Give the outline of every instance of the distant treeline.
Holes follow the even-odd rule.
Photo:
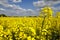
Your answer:
[[[8,16],[4,14],[0,14],[0,17],[26,17],[24,16]],[[39,17],[37,16],[25,16],[28,17]]]
[[[4,14],[0,14],[0,17],[6,17],[8,16]]]

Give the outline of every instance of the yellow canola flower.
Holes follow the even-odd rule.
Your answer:
[[[19,37],[23,37],[24,36],[24,32],[20,32]]]
[[[0,36],[0,40],[3,40],[2,36],[1,38]]]
[[[0,30],[3,30],[3,26],[1,24],[0,26]]]
[[[36,35],[36,32],[34,28],[33,27],[29,27],[29,28],[33,34],[34,35]]]
[[[22,40],[27,39],[27,40],[36,40],[37,37],[37,40],[39,39],[39,40],[46,40],[46,34],[48,37],[47,38],[49,40],[50,40],[49,37],[52,37],[52,32],[57,33],[58,35],[59,31],[60,31],[59,27],[60,28],[60,16],[59,16],[60,13],[57,13],[57,15],[56,15],[57,17],[54,17],[53,16],[52,17],[50,15],[52,15],[52,9],[50,7],[45,7],[42,9],[42,14],[41,15],[42,17],[39,16],[39,17],[17,17],[17,18],[16,17],[0,17],[0,40],[5,40],[6,37],[8,39],[9,38],[9,40],[13,40],[13,35],[12,32],[14,33],[15,38],[17,38],[16,40],[20,40],[20,37]],[[36,30],[37,27],[39,30]],[[4,36],[5,38],[2,37]],[[46,18],[44,19],[44,17]],[[7,37],[7,35],[9,36]],[[51,35],[51,36],[48,36]],[[37,33],[37,32],[39,32]],[[40,33],[42,33],[40,34]],[[40,12],[41,13],[41,12]],[[46,15],[45,14],[46,14]],[[45,16],[44,16],[45,15]],[[46,17],[45,17],[46,16]],[[58,32],[57,31],[58,31]],[[31,35],[30,35],[31,34]],[[57,39],[58,40],[58,39]]]
[[[53,10],[49,7],[45,7],[41,9],[45,12],[47,12],[51,11]]]
[[[4,36],[2,35],[4,34],[0,34],[0,37]]]
[[[24,34],[24,38],[27,38],[27,34]]]
[[[41,9],[42,13],[45,13],[45,15],[52,16],[53,10],[52,12],[52,8],[48,7],[45,7]]]
[[[12,40],[14,39],[10,39],[8,40]]]
[[[29,36],[28,35],[27,40],[31,40],[31,36]]]
[[[47,25],[45,25],[45,28],[48,29],[50,27]]]
[[[35,40],[33,37],[32,40]]]

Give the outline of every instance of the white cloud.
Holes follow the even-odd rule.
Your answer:
[[[29,15],[33,15],[31,16],[36,15],[36,12],[35,11],[31,9],[27,9],[26,14],[27,12],[26,16],[27,14]],[[28,14],[28,13],[29,13],[30,14]]]
[[[46,1],[60,1],[60,0],[43,0]]]
[[[60,11],[60,6],[56,7],[50,7],[55,11]]]
[[[40,12],[41,7],[48,6],[50,6],[54,12],[53,11],[53,15],[57,14],[55,13],[59,11],[60,13],[60,5],[56,7],[54,7],[58,4],[60,4],[60,0],[39,0],[41,1],[33,2],[33,5],[38,8],[37,11]],[[42,4],[41,5],[41,3],[42,3]]]
[[[4,11],[5,9],[4,8],[0,8],[0,11]]]
[[[7,0],[0,0],[0,4],[4,6],[7,6],[8,4]]]
[[[56,5],[60,3],[60,1],[49,1],[45,3],[47,4],[46,5],[52,6]]]
[[[17,3],[18,2],[22,2],[22,0],[13,0],[13,2]]]
[[[33,5],[37,7],[42,7],[46,5],[47,4],[43,1],[36,1],[38,2],[33,2]]]
[[[0,0],[0,5],[4,6],[0,8],[0,13],[5,14],[10,16],[14,15],[21,16],[27,16],[32,15],[36,15],[36,12],[34,10],[30,9],[25,9],[19,6],[20,5],[10,4],[9,5],[8,0]],[[17,1],[14,0],[14,2],[21,2],[21,0]],[[4,8],[3,9],[3,7],[4,7]]]
[[[10,4],[6,7],[12,7],[14,6]]]
[[[5,7],[12,7],[14,5],[9,4],[8,1],[9,0],[0,0],[0,4],[4,6]],[[16,0],[18,1],[14,0],[12,1],[15,2],[22,2],[22,0]]]
[[[53,14],[55,17],[56,13],[56,12],[60,12],[60,6],[58,7],[50,7],[54,10]]]
[[[8,15],[12,16],[10,15],[14,15],[27,16],[32,15],[36,15],[36,12],[34,10],[30,9],[24,9],[19,6],[20,5],[10,4],[8,2],[8,0],[0,0],[0,4],[4,6],[5,8],[4,10],[2,6],[2,8],[0,8],[0,13]],[[20,3],[22,1],[20,0],[19,0]],[[15,0],[13,1],[16,2]],[[7,9],[6,10],[6,8],[7,8]],[[11,9],[8,9],[9,8]],[[17,2],[18,2],[18,1],[17,1]]]
[[[43,7],[47,5],[49,6],[53,6],[58,4],[59,2],[60,4],[60,0],[43,0],[41,1],[33,2],[33,5],[37,7]]]
[[[11,9],[7,9],[5,10],[1,8],[0,9],[1,10],[0,13],[5,14],[11,16],[15,16],[13,15],[20,16],[27,16],[32,15],[30,16],[35,15],[36,15],[36,12],[34,10],[30,9],[24,9],[22,8],[18,5],[12,4],[14,5],[9,4],[6,8],[10,8]]]

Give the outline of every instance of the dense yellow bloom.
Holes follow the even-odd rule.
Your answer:
[[[32,40],[35,40],[33,37]]]
[[[3,30],[3,26],[1,24],[0,26],[0,30]]]
[[[59,40],[59,38],[56,37],[59,37],[60,35],[59,33],[60,33],[60,17],[59,17],[59,14],[60,12],[57,13],[58,15],[55,15],[58,16],[58,17],[54,17],[52,16],[52,11],[51,8],[48,7],[45,7],[42,9],[42,14],[46,14],[46,15],[42,15],[42,17],[38,16],[38,17],[18,17],[18,18],[14,18],[14,17],[0,17],[0,40],[53,40],[53,38],[56,40],[55,38],[57,38]],[[47,8],[48,8],[48,9]],[[44,17],[43,17],[44,16]],[[52,17],[51,16],[52,16]]]
[[[32,40],[30,35],[28,38],[27,36],[27,40]]]
[[[29,27],[29,28],[33,34],[34,35],[36,35],[36,32],[34,28],[33,27]]]
[[[52,13],[52,9],[49,7],[45,7],[41,9],[43,10],[42,11],[45,13],[49,13],[47,12]]]

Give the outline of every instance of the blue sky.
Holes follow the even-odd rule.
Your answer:
[[[30,16],[31,14],[31,16],[35,15],[39,15],[39,10],[43,7],[47,5],[51,7],[54,11],[54,12],[59,11],[60,11],[60,0],[48,0],[50,1],[46,0],[39,0],[41,1],[35,0],[21,0],[15,1],[17,0],[0,0],[0,14],[4,14],[12,16],[16,15],[17,16]]]
[[[22,2],[15,3],[10,0],[9,1],[10,4],[15,4],[21,6],[22,8],[31,9],[35,9],[37,7],[34,7],[33,2],[39,1],[37,0],[22,0]]]

